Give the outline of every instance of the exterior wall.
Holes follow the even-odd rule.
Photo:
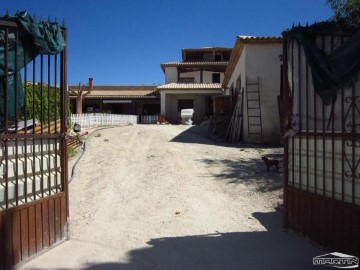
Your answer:
[[[351,159],[354,153],[354,159],[358,161],[360,158],[360,148],[355,147],[353,154],[353,149],[347,145],[342,149],[343,138],[335,138],[333,141],[331,137],[324,138],[308,137],[307,138],[296,136],[291,139],[295,141],[288,144],[288,155],[291,159],[288,168],[289,172],[293,172],[288,174],[288,185],[300,190],[323,195],[331,199],[333,193],[335,199],[341,201],[343,196],[345,202],[352,203],[353,187],[352,179],[348,177],[343,177],[343,167],[345,172],[351,172],[351,166],[345,162],[343,163],[343,155]],[[354,200],[355,204],[360,205],[360,192],[354,194]],[[360,185],[360,181],[355,181],[354,185],[354,189],[360,191]]]
[[[262,121],[263,142],[268,143],[279,143],[281,135],[280,130],[280,125],[278,109],[277,97],[280,93],[280,69],[281,63],[278,56],[282,54],[282,44],[246,44],[227,86],[228,88],[226,92],[227,95],[231,95],[230,90],[231,86],[236,87],[239,76],[241,80],[241,86],[245,91],[243,107],[243,121],[244,141],[249,141],[248,130],[247,100],[246,91],[248,90],[253,91],[254,86],[247,86],[245,81],[254,82],[259,76],[260,84],[261,115]]]
[[[165,70],[165,84],[174,83],[178,82],[178,72],[176,67],[166,67]]]
[[[258,44],[254,45],[250,44],[246,46],[246,75],[248,80],[256,80],[257,76],[260,78],[260,93],[261,105],[260,103],[261,110],[263,137],[264,142],[273,143],[279,143],[281,138],[280,125],[277,96],[280,96],[280,75],[282,62],[280,61],[279,56],[282,55],[282,44],[265,44],[264,45]]]
[[[196,83],[200,83],[201,81],[201,73],[200,71],[197,71],[193,72],[181,73],[180,76],[182,78],[194,78],[194,82]],[[219,72],[215,72],[203,71],[203,83],[212,83],[212,75],[213,73],[217,73]],[[220,73],[220,82],[221,84],[224,78],[224,73]]]
[[[195,72],[190,72],[182,73],[180,74],[180,78],[194,78],[194,82],[196,83],[200,83],[200,71],[193,71]],[[173,81],[173,83],[177,83],[179,81]]]
[[[357,103],[360,91],[360,81],[355,82],[352,86],[338,91],[336,102],[325,105],[314,89],[311,68],[307,63],[303,49],[298,46],[296,41],[289,40],[287,51],[287,74],[289,90],[293,96],[291,129],[298,133],[293,137],[288,139],[288,185],[294,188],[349,203],[360,205],[360,175],[359,170],[360,156],[358,120],[360,114]],[[320,36],[317,40],[321,42],[317,47],[322,48],[322,40],[324,41],[324,52],[331,53],[331,43],[341,44],[342,36],[326,37]]]
[[[314,90],[314,85],[311,75],[313,70],[302,49],[299,49],[297,40],[287,37],[284,41],[284,70],[283,77],[288,79],[288,83],[284,84],[282,101],[285,108],[293,111],[285,111],[282,116],[287,119],[285,128],[289,130],[285,141],[284,174],[284,218],[285,226],[302,234],[310,239],[339,252],[360,256],[360,166],[360,134],[359,125],[360,113],[359,108],[360,82],[353,83],[349,88],[338,89],[336,100],[328,100],[322,101],[320,96]],[[323,28],[317,35],[317,48],[327,54],[339,48],[346,39],[342,32],[328,32],[329,36],[324,36],[327,28]],[[291,94],[292,100],[286,99]]]
[[[212,72],[204,71],[203,74],[203,82],[206,83],[212,83],[212,74],[214,73],[218,73],[220,72]],[[224,73],[220,73],[220,79],[220,83],[222,83],[224,78]]]
[[[42,139],[36,139],[25,142],[23,141],[8,141],[7,147],[8,162],[0,164],[0,174],[8,177],[9,182],[6,189],[4,179],[0,179],[0,210],[6,210],[5,197],[8,201],[9,207],[14,207],[27,201],[31,201],[49,196],[62,189],[61,184],[61,169],[60,164],[61,158],[59,154],[60,145],[58,141],[53,139],[48,139],[46,143],[42,143]],[[5,156],[5,149],[0,148],[0,156]],[[25,174],[25,167],[28,171]],[[26,152],[27,158],[24,157]],[[14,184],[18,181],[18,185]]]
[[[236,88],[236,83],[239,78],[241,81],[240,89],[242,88],[246,89],[245,81],[246,83],[246,73],[247,71],[245,67],[246,59],[246,47],[245,47],[238,61],[233,73],[232,73],[231,77],[227,86],[226,95],[232,95],[231,90],[232,87]],[[247,127],[248,123],[246,106],[246,102],[244,100],[243,102],[243,137],[244,141],[248,141],[248,132]]]
[[[233,73],[232,73],[231,77],[227,86],[226,95],[231,95],[230,90],[230,89],[233,84],[234,88],[236,86],[236,82],[240,75],[241,83],[242,81],[241,87],[245,87],[246,71],[245,67],[246,53],[246,47],[245,47],[241,56],[240,57],[238,62],[235,68]]]

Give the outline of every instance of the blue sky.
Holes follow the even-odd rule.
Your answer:
[[[161,62],[181,61],[181,48],[195,48],[213,46],[233,47],[237,35],[268,36],[280,36],[282,31],[298,23],[304,24],[325,20],[332,16],[332,12],[326,5],[324,0],[200,0],[66,0],[0,0],[0,14],[4,15],[7,10],[12,14],[25,10],[39,18],[64,20],[68,30],[68,84],[87,83],[88,77],[93,77],[96,85],[147,85],[164,83],[164,75],[160,66]]]

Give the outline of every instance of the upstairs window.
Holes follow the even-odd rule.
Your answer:
[[[220,73],[213,73],[212,76],[212,83],[220,83]]]
[[[195,78],[193,77],[181,78],[180,76],[179,81],[179,83],[193,83],[195,82]]]
[[[222,61],[223,59],[222,60],[222,55],[220,54],[216,54],[215,57],[215,61]]]

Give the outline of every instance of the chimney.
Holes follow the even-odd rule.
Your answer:
[[[93,90],[93,78],[89,78],[89,89],[90,91]]]

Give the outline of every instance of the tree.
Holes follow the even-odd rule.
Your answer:
[[[355,24],[360,23],[360,0],[327,0],[326,2],[329,7],[333,10],[335,14],[333,18],[336,21],[340,23],[344,23]]]
[[[77,90],[71,89],[69,89],[69,93],[70,92],[75,95],[76,95],[76,114],[81,114],[83,113],[82,108],[83,100],[86,95],[90,94],[90,93],[93,89],[93,79],[91,78],[89,78],[89,86],[81,85],[81,83],[80,82]]]

